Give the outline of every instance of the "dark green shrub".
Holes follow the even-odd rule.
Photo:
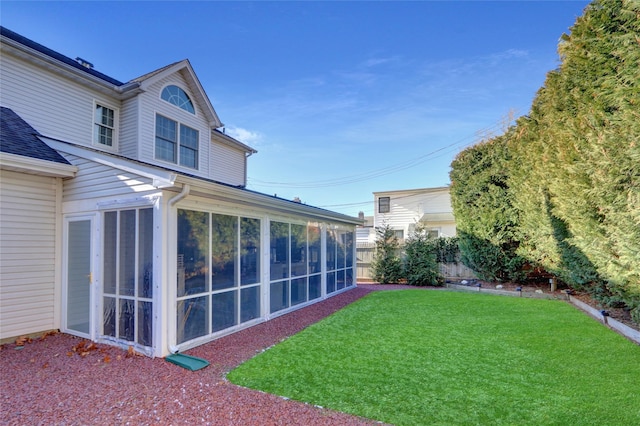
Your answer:
[[[430,237],[424,229],[418,227],[407,240],[404,246],[405,256],[404,271],[407,284],[416,286],[441,285],[445,282],[440,275],[437,258],[440,247],[444,245],[441,239]]]
[[[639,325],[640,325],[640,306],[638,306],[630,311],[631,317],[634,322]]]
[[[377,237],[375,242],[376,248],[372,263],[372,277],[375,281],[383,284],[396,283],[400,282],[403,278],[403,265],[400,256],[400,243],[394,231],[387,223],[382,226],[376,228]]]
[[[438,237],[434,242],[436,249],[436,261],[439,263],[456,263],[460,261],[460,250],[458,245],[459,237]]]

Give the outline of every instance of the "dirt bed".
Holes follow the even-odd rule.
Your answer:
[[[211,365],[201,370],[191,372],[158,358],[152,359],[105,345],[94,345],[77,338],[60,333],[25,342],[21,350],[14,344],[4,345],[0,351],[0,425],[118,425],[122,424],[141,425],[353,425],[378,424],[372,421],[235,386],[224,379],[226,372],[263,350],[369,293],[370,289],[356,288],[321,302],[190,350],[185,353],[207,359]]]
[[[192,425],[197,424],[258,426],[269,425],[370,425],[378,422],[324,409],[236,386],[226,381],[225,374],[236,366],[262,351],[373,291],[414,288],[428,290],[443,289],[439,287],[411,287],[404,285],[366,284],[321,302],[190,350],[185,353],[209,360],[210,365],[202,370],[191,372],[158,358],[152,359],[105,345],[95,345],[78,338],[59,333],[24,342],[22,348],[12,344],[2,345],[0,352],[0,425]],[[482,289],[494,289],[496,284],[483,282]],[[502,289],[511,291],[511,284],[506,284]]]

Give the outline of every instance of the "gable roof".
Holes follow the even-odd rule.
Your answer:
[[[0,152],[28,157],[40,160],[49,161],[69,165],[70,163],[56,151],[50,147],[39,138],[39,133],[27,123],[12,110],[5,107],[0,107]]]
[[[154,71],[150,72],[132,80],[130,82],[139,84],[141,89],[145,90],[152,84],[172,74],[181,72],[187,81],[193,92],[195,99],[202,107],[212,128],[215,129],[223,126],[208,97],[205,91],[195,73],[188,59],[173,63]]]

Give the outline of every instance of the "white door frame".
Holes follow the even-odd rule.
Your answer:
[[[62,269],[62,298],[61,327],[63,332],[93,340],[96,338],[96,330],[97,306],[96,301],[98,296],[96,284],[99,280],[97,274],[98,270],[96,261],[98,250],[98,233],[96,227],[96,214],[87,214],[85,215],[71,215],[64,217],[63,224],[63,246]],[[69,271],[70,260],[70,223],[88,221],[89,231],[88,240],[83,248],[89,247],[88,257],[84,261],[88,263],[82,266],[83,268],[88,267],[88,271],[76,271],[76,279],[79,280],[86,276],[86,283],[89,289],[88,296],[84,296],[88,311],[87,313],[88,327],[79,329],[69,324],[69,280],[71,271]]]

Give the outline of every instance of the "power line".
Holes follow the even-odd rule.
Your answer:
[[[354,175],[324,180],[293,183],[291,182],[279,182],[263,181],[258,179],[248,178],[249,182],[256,186],[271,187],[294,188],[313,188],[331,186],[337,186],[359,182],[405,170],[416,166],[433,159],[438,158],[456,149],[462,148],[477,142],[477,134],[491,134],[496,131],[504,128],[504,122],[501,121],[488,128],[482,129],[471,136],[465,137],[455,142],[418,157],[386,167]],[[468,141],[472,138],[471,142]]]

